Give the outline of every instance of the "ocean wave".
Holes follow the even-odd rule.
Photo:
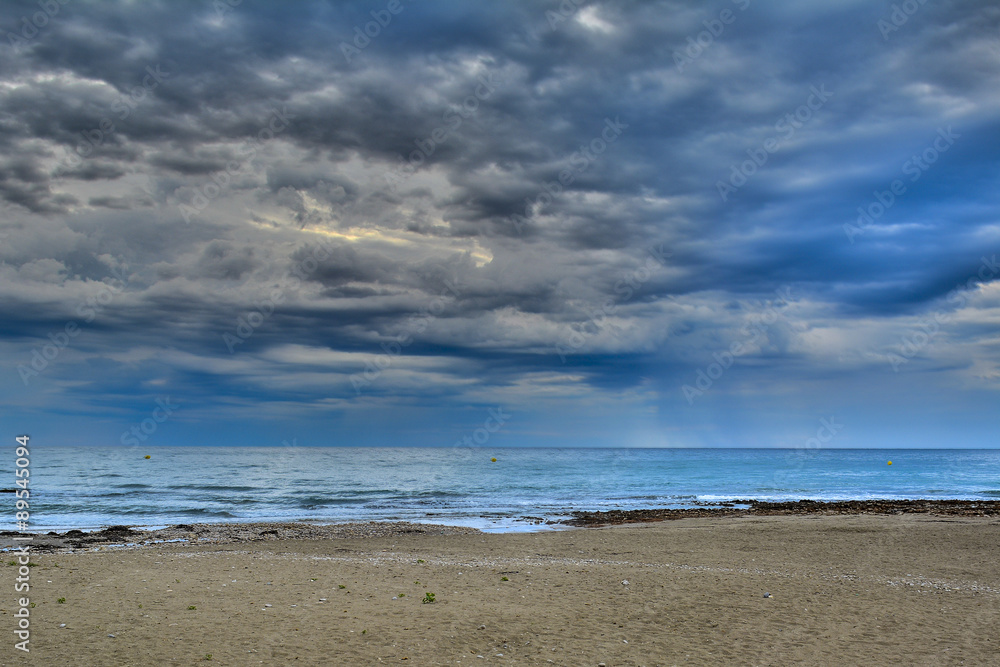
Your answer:
[[[173,514],[187,516],[211,517],[226,518],[236,518],[238,516],[223,510],[212,510],[205,508],[189,508],[191,509],[179,510],[175,510],[159,513],[163,515],[169,515]]]
[[[342,506],[362,503],[361,499],[357,498],[352,498],[321,496],[307,496],[309,497],[296,498],[294,506],[305,509],[315,509],[330,506]]]
[[[262,491],[261,487],[247,486],[237,486],[210,484],[185,484],[181,485],[172,485],[167,488],[174,489],[195,490],[199,491],[250,492]]]

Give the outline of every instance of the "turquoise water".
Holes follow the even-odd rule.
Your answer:
[[[150,525],[201,522],[295,520],[333,521],[398,519],[469,525],[496,530],[521,530],[532,525],[522,517],[560,518],[575,510],[592,510],[675,507],[737,499],[786,500],[834,500],[880,498],[957,498],[1000,499],[1000,450],[555,449],[278,447],[274,448],[186,447],[102,448],[34,447],[31,453],[31,530],[93,528],[111,524]],[[2,472],[13,487],[14,460],[9,459]],[[3,529],[13,529],[13,494],[4,494],[12,505]]]

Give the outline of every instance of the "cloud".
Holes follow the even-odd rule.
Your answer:
[[[210,423],[212,405],[229,419],[296,413],[296,405],[334,414],[422,406],[449,424],[471,404],[522,400],[527,420],[571,425],[580,405],[608,402],[624,407],[600,432],[608,443],[629,419],[657,418],[678,444],[696,444],[710,421],[766,413],[774,423],[839,404],[870,424],[871,408],[858,401],[857,387],[885,387],[913,396],[908,407],[931,404],[946,386],[956,405],[995,388],[994,275],[981,280],[958,311],[947,301],[1000,247],[996,161],[1000,10],[974,3],[925,6],[885,39],[878,24],[892,9],[863,3],[599,2],[552,21],[549,8],[526,0],[482,7],[449,2],[409,3],[361,47],[353,41],[373,17],[346,3],[244,4],[218,11],[210,5],[157,2],[67,5],[25,44],[0,43],[0,251],[11,379],[5,397],[26,389],[17,371],[66,322],[79,322],[80,336],[28,384],[24,405],[43,415],[56,399],[100,415],[124,395],[163,386],[206,406],[185,413]],[[783,288],[795,298],[693,408],[680,389],[735,342]],[[957,313],[940,334],[897,373],[887,361],[916,322],[945,310]],[[403,334],[412,339],[361,396],[350,382]],[[232,353],[223,339],[255,313],[264,319]],[[35,4],[15,1],[0,9],[0,24],[11,30]],[[80,305],[107,293],[116,289],[87,322]],[[753,421],[756,442],[766,442],[768,423]],[[942,132],[955,137],[946,150],[933,148]],[[897,179],[906,190],[885,200]],[[649,265],[657,247],[670,257]]]

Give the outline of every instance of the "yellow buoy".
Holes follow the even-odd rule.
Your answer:
[[[491,459],[492,462],[496,462],[498,460],[494,457],[492,458]]]
[[[891,466],[892,465],[892,461],[891,460],[886,463]]]
[[[144,458],[147,459],[151,459],[151,456],[149,455],[145,455]]]

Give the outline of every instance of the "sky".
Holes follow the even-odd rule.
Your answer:
[[[4,437],[29,433],[35,445],[254,445],[752,447],[997,447],[1000,422],[1000,6],[987,2],[577,0],[286,2],[255,0],[100,2],[53,0],[0,5],[0,397]]]

